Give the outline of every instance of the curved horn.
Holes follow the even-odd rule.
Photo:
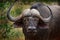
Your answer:
[[[45,18],[41,17],[41,19],[45,22],[49,22],[51,18],[51,16],[47,17],[49,18]]]
[[[43,18],[43,21],[48,22],[49,22],[52,17],[53,17],[51,9],[49,7],[45,5],[49,10],[50,12],[50,16],[47,18]]]
[[[30,9],[27,9],[23,10],[24,11],[20,14],[21,15],[17,17],[16,20],[17,21],[26,16],[30,15]]]
[[[10,15],[10,11],[13,6],[14,5],[11,5],[7,13],[7,17],[9,20],[14,22],[18,20],[27,15],[29,15],[30,9],[26,9],[20,14],[21,15],[15,18]]]
[[[7,18],[11,21],[15,22],[16,20],[16,18],[15,18],[10,15],[10,11],[14,4],[12,4],[8,10],[7,13]]]
[[[34,9],[32,9],[31,12],[32,14],[38,17],[44,21],[45,22],[50,22],[48,21],[52,18],[51,17],[50,15],[48,18],[43,18],[40,14],[38,10]]]

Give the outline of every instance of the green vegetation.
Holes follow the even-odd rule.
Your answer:
[[[13,26],[13,22],[10,22],[7,18],[6,14],[9,8],[9,6],[12,4],[9,2],[5,2],[7,3],[1,3],[0,6],[0,10],[1,8],[0,13],[0,40],[23,40],[24,38],[24,36],[21,28],[14,28]],[[25,8],[29,7],[29,5],[23,5],[25,4],[22,5],[18,2],[16,2],[12,8],[10,12],[12,16],[14,16],[15,17],[20,15],[22,11],[23,9],[24,11],[24,7]],[[26,7],[26,6],[27,6],[27,7]]]
[[[9,6],[10,8],[11,3],[13,3],[17,0],[0,0],[0,40],[24,40],[24,36],[22,30],[22,28],[14,28],[13,23],[14,22],[10,22],[7,18],[6,15],[6,11],[7,13]],[[35,2],[47,2],[48,3],[57,2],[57,0],[56,1],[54,0],[55,1],[51,0],[20,0],[22,1],[18,0],[17,1],[12,8],[10,12],[11,14],[11,15],[15,17],[20,15],[23,10],[30,7],[30,3],[31,4]]]

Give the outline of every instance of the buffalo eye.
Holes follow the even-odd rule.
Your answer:
[[[24,25],[28,25],[28,20],[30,19],[26,18],[23,18],[23,21]]]

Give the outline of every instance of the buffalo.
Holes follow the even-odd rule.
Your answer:
[[[20,15],[21,16],[19,16],[15,18],[10,15],[10,11],[13,5],[10,7],[7,13],[7,17],[10,21],[14,22],[14,26],[17,27],[22,27],[23,28],[23,32],[25,36],[25,40],[59,40],[60,36],[59,32],[60,34],[60,18],[59,20],[60,16],[60,12],[58,11],[60,11],[60,7],[58,6],[49,6],[48,4],[48,6],[44,4],[40,3],[36,3],[34,4],[29,8],[24,10]]]
[[[49,28],[50,26],[49,31],[49,40],[60,40],[60,6],[56,5],[52,5],[54,6],[49,6],[52,11],[53,17],[50,21],[49,24]]]

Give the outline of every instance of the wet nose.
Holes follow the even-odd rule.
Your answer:
[[[28,27],[28,32],[37,32],[36,27]]]

